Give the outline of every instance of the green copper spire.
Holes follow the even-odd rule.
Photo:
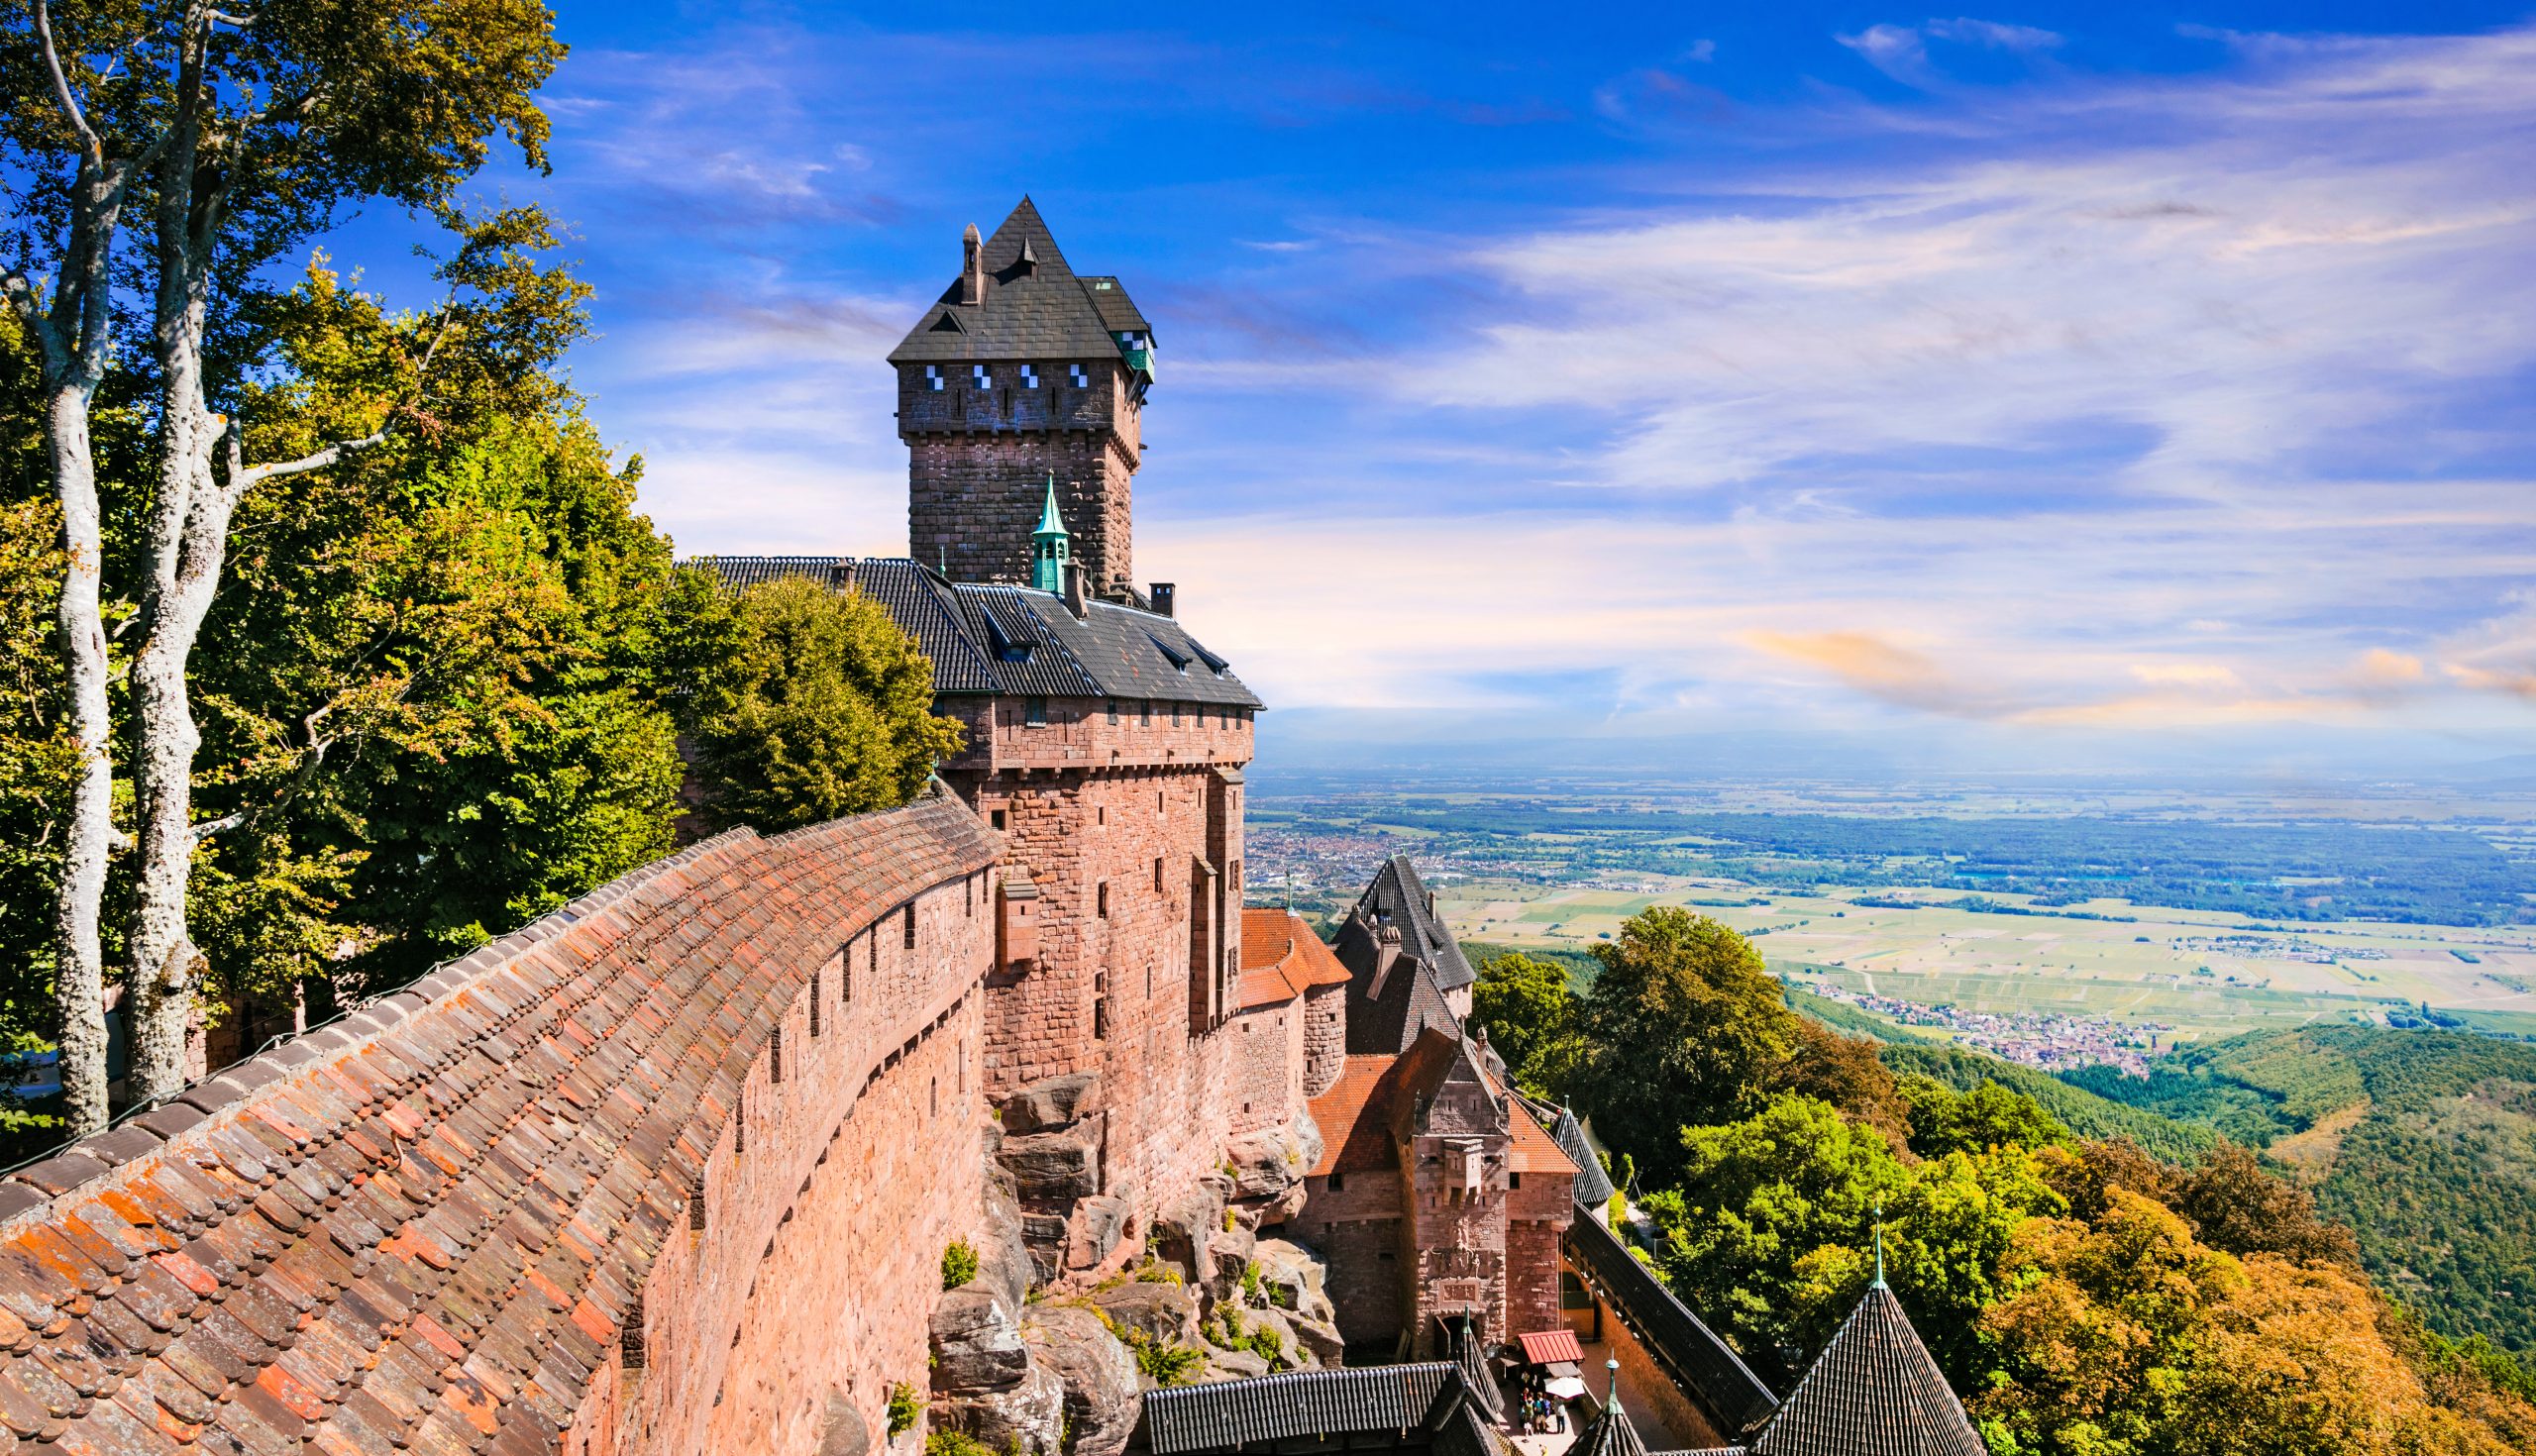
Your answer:
[[[1033,584],[1038,590],[1061,594],[1065,587],[1064,571],[1070,557],[1070,535],[1064,525],[1051,471],[1048,476],[1042,519],[1033,534]]]
[[[1881,1231],[1882,1211],[1880,1201],[1875,1208],[1874,1239],[1875,1275],[1871,1288],[1887,1288],[1884,1270],[1884,1255]]]

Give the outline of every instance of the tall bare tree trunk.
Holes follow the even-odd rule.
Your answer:
[[[70,800],[55,911],[55,996],[60,1026],[59,1059],[68,1131],[75,1137],[103,1129],[109,1114],[101,927],[103,894],[113,837],[107,645],[100,610],[102,534],[88,420],[91,387],[74,380],[52,388],[47,429],[61,511],[66,562],[58,613],[69,702],[68,723],[80,761]]]
[[[180,51],[170,144],[158,164],[154,346],[160,375],[160,468],[158,495],[146,530],[139,641],[132,668],[137,879],[130,942],[130,1092],[137,1101],[158,1100],[181,1091],[193,1071],[186,1050],[202,959],[190,940],[186,914],[193,847],[191,773],[200,738],[185,682],[189,659],[224,566],[230,500],[211,480],[211,455],[219,433],[203,392],[202,354],[212,248],[218,236],[223,198],[216,180],[210,197],[197,196],[205,92],[204,26],[189,12]]]
[[[101,613],[103,541],[89,418],[92,398],[104,375],[110,319],[110,262],[131,180],[155,161],[164,137],[132,157],[109,159],[102,139],[89,124],[61,64],[45,0],[36,0],[31,16],[61,118],[76,142],[67,220],[50,296],[41,296],[26,271],[0,269],[0,290],[42,347],[49,457],[62,515],[65,572],[58,609],[69,709],[66,719],[80,764],[72,785],[55,909],[55,998],[60,1026],[59,1059],[68,1131],[76,1137],[104,1128],[109,1115],[101,930],[104,886],[114,841],[108,651]]]

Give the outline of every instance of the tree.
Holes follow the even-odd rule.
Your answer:
[[[1676,1294],[1735,1342],[1744,1355],[1783,1389],[1833,1333],[1870,1278],[1874,1210],[1897,1196],[1906,1183],[1904,1170],[1881,1135],[1852,1125],[1828,1103],[1787,1095],[1743,1122],[1684,1130],[1679,1185],[1640,1200],[1663,1233],[1655,1263]]]
[[[1486,962],[1473,988],[1472,1015],[1522,1087],[1537,1094],[1563,1101],[1566,1083],[1583,1051],[1577,1029],[1581,1006],[1564,966],[1519,953],[1510,953]]]
[[[310,978],[389,987],[666,852],[673,845],[680,770],[663,667],[671,547],[634,508],[640,462],[614,466],[559,370],[566,351],[583,334],[585,285],[540,259],[556,242],[543,216],[521,208],[461,224],[456,250],[438,270],[451,300],[428,314],[391,313],[318,262],[299,288],[264,305],[278,368],[240,400],[249,431],[289,453],[336,438],[382,396],[406,391],[427,341],[437,338],[429,419],[283,491],[256,492],[242,501],[229,576],[206,630],[228,649],[196,659],[189,676],[206,736],[195,791],[218,832],[197,855],[189,911],[224,996],[285,1001]]]
[[[707,572],[689,571],[675,589],[677,699],[701,797],[699,816],[711,827],[792,828],[907,802],[962,739],[958,722],[931,714],[932,667],[921,651],[881,606],[856,592],[841,593],[805,578],[787,578],[724,594]]]
[[[1868,1037],[1851,1037],[1810,1016],[1797,1018],[1798,1044],[1792,1058],[1775,1071],[1771,1084],[1775,1090],[1818,1098],[1840,1108],[1846,1116],[1879,1131],[1898,1147],[1908,1140],[1910,1106],[1894,1074],[1881,1060],[1879,1043]]]
[[[1658,1183],[1670,1182],[1683,1165],[1680,1130],[1745,1116],[1765,1099],[1773,1069],[1790,1057],[1803,1033],[1757,952],[1729,926],[1678,907],[1655,906],[1628,919],[1617,940],[1593,947],[1604,968],[1586,998],[1582,1023],[1592,1058],[1578,1073],[1578,1094],[1606,1141],[1630,1151]]]
[[[2008,1147],[2036,1150],[2071,1142],[2069,1131],[2037,1102],[1991,1081],[1960,1094],[1930,1078],[1913,1076],[1903,1085],[1909,1105],[1910,1147],[1923,1157],[1938,1158],[1956,1152],[1978,1153]]]
[[[60,586],[54,596],[67,708],[65,724],[71,771],[62,814],[53,955],[66,1119],[76,1135],[100,1130],[107,1118],[102,927],[105,883],[114,834],[108,648],[101,601],[105,547],[89,410],[110,364],[113,271],[119,229],[136,184],[169,149],[171,128],[120,104],[135,91],[129,79],[87,58],[97,47],[120,51],[113,16],[74,15],[59,36],[48,0],[33,0],[26,30],[6,37],[6,111],[0,122],[14,175],[27,180],[11,197],[12,257],[0,269],[0,291],[41,356],[48,462],[63,540]]]
[[[156,238],[151,315],[158,401],[158,487],[145,522],[139,626],[132,673],[138,864],[131,954],[132,1092],[143,1100],[168,1095],[185,1081],[184,1035],[203,962],[185,921],[190,869],[204,834],[192,815],[192,779],[200,735],[187,691],[190,657],[221,580],[231,522],[242,499],[260,484],[334,466],[348,451],[379,444],[405,400],[380,400],[374,428],[292,459],[250,467],[242,425],[213,408],[242,390],[258,355],[252,335],[229,338],[230,358],[206,350],[219,327],[250,318],[257,270],[330,222],[345,204],[372,198],[433,210],[483,163],[490,135],[505,131],[539,166],[547,122],[530,99],[560,56],[550,15],[538,0],[285,0],[238,20],[198,0],[185,0],[170,17],[145,16],[128,64],[152,80],[148,103],[164,111],[169,139],[151,171]]]
[[[2206,1156],[2198,1167],[2178,1180],[2168,1202],[2194,1225],[2197,1238],[2235,1255],[2274,1254],[2295,1263],[2326,1262],[2357,1269],[2360,1261],[2357,1241],[2350,1227],[2321,1216],[2312,1194],[2265,1170],[2254,1153],[2233,1143],[2224,1143]]]

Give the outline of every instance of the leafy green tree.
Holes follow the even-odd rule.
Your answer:
[[[1798,1044],[1790,1059],[1775,1071],[1771,1084],[1775,1091],[1810,1096],[1834,1104],[1847,1116],[1886,1135],[1897,1146],[1909,1137],[1909,1107],[1895,1075],[1882,1061],[1880,1044],[1869,1038],[1849,1035],[1809,1015],[1798,1016]]]
[[[680,727],[688,740],[701,799],[698,814],[709,826],[787,829],[905,803],[920,789],[937,763],[961,746],[959,723],[931,713],[932,668],[922,652],[883,608],[857,592],[840,593],[807,578],[787,578],[724,594],[705,572],[689,571],[676,587]]]
[[[1610,1145],[1631,1151],[1657,1183],[1668,1183],[1683,1166],[1680,1130],[1746,1116],[1764,1101],[1773,1070],[1789,1059],[1803,1037],[1798,1016],[1787,1008],[1759,954],[1728,925],[1674,906],[1655,906],[1628,919],[1616,940],[1593,948],[1604,968],[1586,998],[1581,1026],[1592,1055],[1576,1076],[1578,1097]]]
[[[1472,994],[1473,1017],[1523,1088],[1537,1094],[1564,1100],[1567,1083],[1585,1050],[1578,1029],[1582,1006],[1564,966],[1519,953],[1507,953],[1484,964]]]
[[[1726,1125],[1690,1128],[1680,1135],[1685,1156],[1678,1185],[1640,1200],[1662,1233],[1655,1264],[1677,1295],[1736,1343],[1740,1350],[1781,1388],[1831,1336],[1870,1278],[1874,1210],[1897,1196],[1906,1184],[1905,1171],[1883,1136],[1848,1122],[1832,1105],[1792,1095],[1771,1102],[1749,1119]]]
[[[1903,1084],[1909,1104],[1910,1148],[1922,1157],[1936,1158],[1956,1152],[1981,1152],[2009,1147],[2034,1150],[2071,1142],[2069,1131],[2038,1103],[1991,1081],[1960,1094],[1930,1078],[1913,1076]]]

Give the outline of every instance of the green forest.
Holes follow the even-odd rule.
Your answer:
[[[2182,1452],[2494,1453],[2536,1447],[2536,1377],[2489,1331],[2368,1250],[2382,1212],[2344,1193],[2312,1191],[2209,1124],[1947,1048],[1856,1037],[1797,1009],[1745,938],[1679,907],[1653,907],[1593,953],[1594,970],[1483,949],[1473,1013],[1522,1085],[1584,1111],[1631,1192],[1634,1235],[1653,1269],[1776,1389],[1787,1389],[1864,1292],[1880,1227],[1888,1280],[1997,1456],[2139,1456]],[[2270,1080],[2249,1090],[2321,1124],[2334,1107],[2333,1048],[2311,1059],[2247,1047],[2216,1062]],[[2446,1066],[2447,1047],[2427,1049],[2441,1087],[2491,1089],[2489,1069]],[[2390,1050],[2382,1076],[2400,1081],[2424,1054]]]
[[[2434,1325],[2453,1335],[2481,1334],[2521,1353],[2536,1352],[2536,1046],[2455,1033],[2337,1026],[2254,1033],[2169,1054],[2146,1082],[2096,1069],[2063,1075],[2066,1082],[2112,1100],[2293,1157],[2323,1209],[2357,1229],[2364,1262],[2382,1283],[2415,1301]]]

